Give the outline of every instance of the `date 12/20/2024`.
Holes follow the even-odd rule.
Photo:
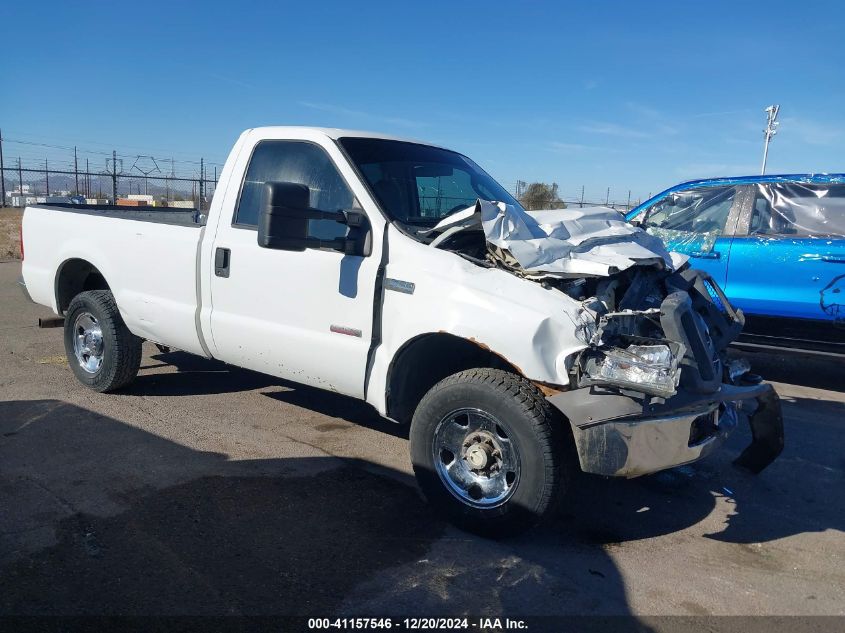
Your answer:
[[[388,618],[308,618],[308,630],[356,630],[379,629],[414,630],[471,630],[488,631],[525,630],[529,627],[524,620],[507,618],[488,617],[472,618]]]

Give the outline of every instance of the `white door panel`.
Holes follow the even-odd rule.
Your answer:
[[[350,169],[331,142],[321,143],[313,139],[255,139],[240,152],[235,173],[246,174],[242,183],[230,183],[220,212],[212,250],[205,256],[212,260],[210,275],[211,305],[209,320],[214,356],[230,363],[295,381],[363,398],[367,359],[371,342],[375,283],[381,255],[380,222],[374,222],[373,252],[369,257],[348,256],[333,250],[286,251],[259,247],[255,228],[262,184],[271,180],[304,183],[311,192],[311,206],[328,212],[351,207],[355,200],[370,205],[370,200],[355,192],[358,187],[350,177]],[[213,262],[217,249],[229,249],[228,276],[217,276]],[[336,232],[342,225],[321,220],[310,228],[316,234]]]
[[[216,247],[231,249],[229,278],[215,277],[212,283],[212,303],[211,324],[216,357],[236,365],[351,395],[362,396],[367,356],[371,339],[375,270],[369,270],[378,263],[374,258],[349,257],[337,252],[322,250],[295,252],[267,249],[258,246],[255,231],[228,227],[217,241]],[[353,332],[348,334],[331,331],[336,330]]]

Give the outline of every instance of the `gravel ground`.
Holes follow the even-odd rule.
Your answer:
[[[103,395],[81,389],[66,366],[60,329],[37,330],[35,320],[49,311],[26,302],[14,284],[20,264],[0,264],[0,582],[0,614],[112,614],[487,615],[624,614],[845,615],[845,364],[838,360],[799,359],[773,354],[749,354],[754,369],[774,380],[784,404],[787,437],[785,453],[759,477],[739,472],[730,463],[749,441],[748,429],[738,430],[724,450],[699,464],[631,481],[578,477],[562,514],[547,527],[516,539],[494,542],[464,534],[433,517],[413,486],[404,430],[379,418],[365,405],[343,397],[179,353],[164,354],[147,344],[138,381],[121,394]]]
[[[0,208],[0,261],[11,259],[19,259],[20,255],[20,225],[23,213],[22,209],[14,208]]]

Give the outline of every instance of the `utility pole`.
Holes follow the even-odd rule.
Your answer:
[[[627,210],[630,210],[631,206],[630,204],[631,198],[631,192],[629,189],[628,193]]]
[[[90,177],[89,161],[86,157],[86,167],[85,182],[86,198],[91,198]]]
[[[50,195],[49,179],[49,175],[48,162],[46,158],[45,159],[45,176],[46,184],[45,182],[46,188],[46,196]]]
[[[175,166],[175,162],[172,156],[170,160],[171,164],[171,170],[170,174],[171,178],[167,183],[167,199],[169,203],[171,196],[171,185],[173,188],[173,196],[174,200],[176,195]]]
[[[21,159],[22,158],[18,157],[18,165],[19,187],[19,192],[21,195],[22,200],[23,198],[23,189],[22,176]]]
[[[75,185],[75,191],[76,195],[79,195],[79,190],[78,167],[78,163],[77,148],[78,147],[74,146],[74,163]]]
[[[609,203],[609,199],[610,187],[607,188],[606,203],[606,207]]]
[[[585,189],[584,185],[582,185],[581,192],[580,203],[579,207],[583,209],[584,201]]]
[[[112,204],[117,204],[117,176],[116,151],[113,150],[112,165],[111,175],[112,177],[112,189],[113,195]]]
[[[761,171],[761,175],[765,174],[767,160],[768,148],[772,137],[776,135],[779,124],[776,119],[778,115],[780,106],[775,104],[769,106],[764,110],[767,114],[767,125],[764,131],[764,151]]]
[[[204,188],[204,160],[205,159],[201,158],[200,167],[199,193],[199,199],[198,210],[202,211],[203,200]]]
[[[0,197],[0,208],[5,208],[6,191],[5,188],[5,174],[3,161],[2,138],[2,130],[0,130]]]

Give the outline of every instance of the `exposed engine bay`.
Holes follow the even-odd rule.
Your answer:
[[[579,357],[579,386],[608,382],[664,398],[673,396],[679,386],[696,393],[709,393],[717,390],[723,382],[731,382],[731,367],[725,355],[726,348],[740,333],[744,324],[743,313],[732,308],[719,287],[708,275],[685,265],[681,270],[672,272],[638,268],[598,282],[596,295],[581,304],[591,318],[583,318],[584,332],[591,348]]]
[[[673,396],[680,385],[697,393],[713,392],[729,377],[724,350],[739,334],[744,323],[742,313],[733,309],[716,283],[704,273],[689,268],[685,260],[668,254],[660,240],[627,223],[613,209],[587,209],[528,212],[509,205],[478,200],[476,205],[453,214],[429,231],[432,246],[450,250],[485,266],[497,267],[560,291],[579,303],[575,334],[588,346],[573,368],[575,385],[609,384],[664,398]]]

